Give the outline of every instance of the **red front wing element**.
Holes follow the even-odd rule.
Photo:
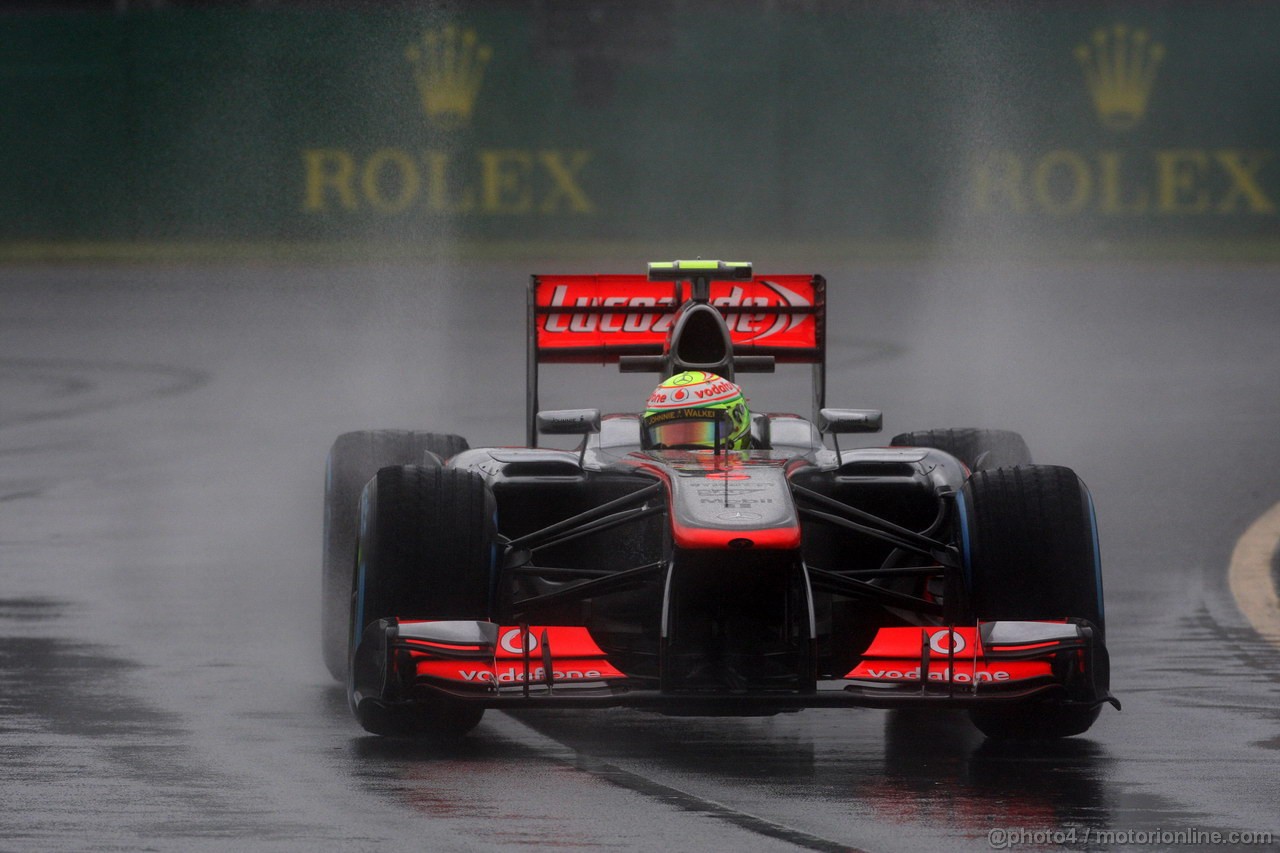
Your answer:
[[[559,626],[500,626],[492,665],[477,659],[455,659],[458,646],[414,638],[405,638],[402,642],[413,657],[415,675],[445,682],[451,686],[498,687],[547,684],[549,657],[551,680],[557,686],[575,683],[581,686],[597,685],[606,680],[625,679],[625,675],[610,664],[585,627]],[[411,631],[416,622],[401,622]]]
[[[1105,650],[1094,643],[1094,627],[1073,621],[989,622],[973,627],[896,627],[880,629],[858,664],[843,679],[843,687],[824,681],[813,690],[738,692],[663,691],[647,679],[630,678],[611,664],[584,626],[502,626],[481,622],[378,620],[368,627],[354,655],[349,698],[361,720],[381,708],[408,707],[438,697],[477,703],[484,707],[605,707],[620,705],[712,714],[759,713],[806,707],[981,707],[1054,700],[1093,706],[1105,702],[1120,706],[1096,677],[1106,668]]]
[[[882,683],[919,684],[922,680],[936,684],[952,683],[958,685],[1008,684],[1050,678],[1054,675],[1049,660],[1023,660],[991,659],[983,646],[979,629],[970,627],[894,627],[880,629],[860,662],[844,679]],[[1055,643],[1040,644],[1047,651],[1057,647]]]

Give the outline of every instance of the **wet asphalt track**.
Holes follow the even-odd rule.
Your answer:
[[[0,269],[0,850],[371,850],[387,843],[411,849],[478,850],[525,846],[657,850],[988,849],[988,830],[1061,831],[1072,847],[1097,846],[1096,830],[1280,831],[1280,652],[1255,638],[1232,604],[1224,575],[1235,537],[1280,497],[1280,276],[1274,267],[910,264],[858,267],[813,263],[831,282],[831,404],[884,407],[887,431],[982,424],[1022,430],[1039,461],[1072,465],[1092,487],[1100,512],[1114,681],[1125,712],[1106,711],[1089,735],[1043,748],[986,745],[963,718],[914,719],[875,711],[813,711],[767,719],[672,719],[619,710],[592,714],[490,715],[463,747],[445,749],[363,737],[319,661],[317,624],[323,456],[336,433],[360,427],[419,426],[462,432],[475,444],[518,442],[523,406],[523,288],[529,271],[570,271],[569,265]],[[650,380],[594,370],[570,375],[563,398],[548,392],[545,405],[638,406]],[[747,388],[756,407],[799,407],[761,376]]]

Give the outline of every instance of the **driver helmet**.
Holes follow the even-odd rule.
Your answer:
[[[740,387],[714,373],[691,370],[674,375],[662,382],[649,398],[643,417],[643,431],[646,446],[652,448],[712,449],[718,446],[733,450],[744,450],[750,446],[750,414]]]

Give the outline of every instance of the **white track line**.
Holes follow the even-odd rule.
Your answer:
[[[1232,594],[1239,608],[1258,633],[1280,646],[1280,604],[1271,575],[1272,563],[1280,543],[1280,502],[1256,520],[1238,541],[1233,553],[1229,570],[1229,583]]]

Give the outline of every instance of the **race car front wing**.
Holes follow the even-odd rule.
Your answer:
[[[991,621],[969,626],[888,627],[880,629],[855,666],[841,678],[815,681],[808,689],[767,690],[703,689],[663,691],[655,679],[630,677],[612,664],[584,626],[501,625],[483,621],[402,621],[390,617],[369,624],[352,660],[348,697],[358,718],[396,706],[410,711],[415,704],[451,699],[492,708],[602,707],[623,706],[652,709],[671,714],[739,715],[766,714],[812,707],[862,707],[885,708],[938,707],[971,708],[1037,702],[1090,707],[1106,703],[1121,707],[1107,689],[1107,655],[1094,626],[1084,621]]]

